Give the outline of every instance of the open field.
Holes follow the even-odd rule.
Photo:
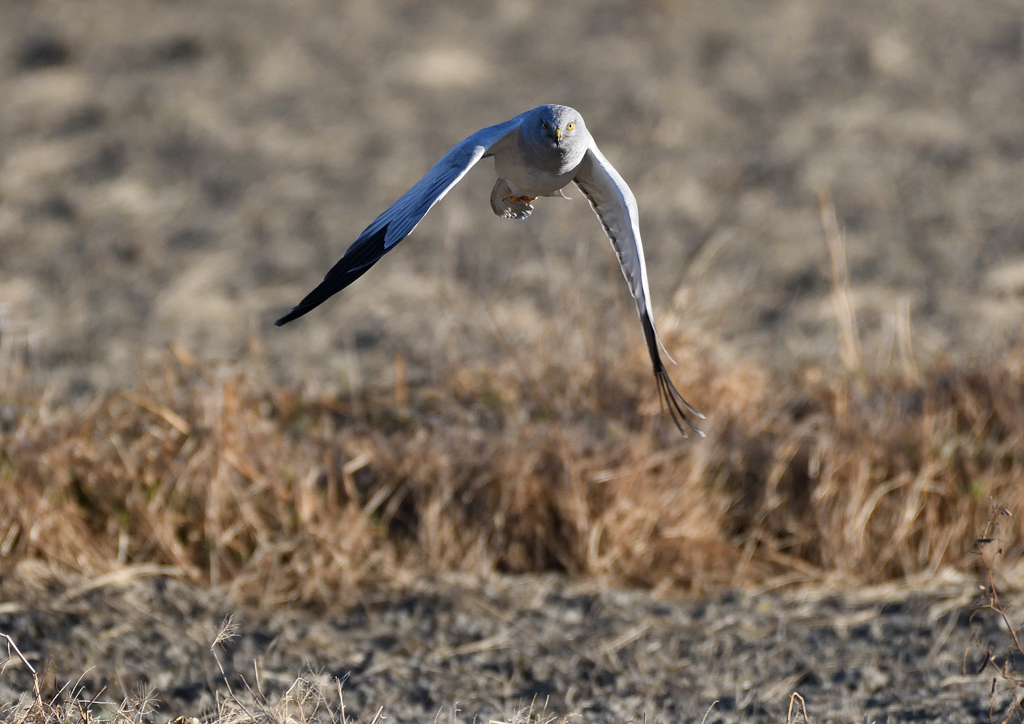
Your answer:
[[[445,384],[379,390],[346,399],[304,396],[299,389],[275,386],[258,361],[206,372],[182,349],[138,387],[99,400],[83,412],[29,400],[6,408],[14,418],[3,434],[3,550],[7,566],[38,557],[64,569],[95,575],[127,563],[172,565],[197,584],[229,585],[239,599],[263,604],[352,602],[363,584],[381,584],[418,571],[529,572],[553,570],[672,591],[699,593],[731,586],[829,582],[874,583],[951,568],[967,572],[978,568],[975,542],[996,506],[1024,510],[1024,369],[1015,355],[982,371],[928,369],[914,382],[846,375],[828,379],[800,376],[787,383],[745,363],[731,366],[695,340],[684,342],[668,333],[667,345],[678,350],[686,387],[713,391],[718,411],[704,438],[684,443],[657,406],[643,352],[601,367],[566,358],[529,362],[513,354],[507,364],[457,369]],[[1003,547],[1012,562],[1021,550],[1021,516],[1003,517]]]
[[[398,595],[366,592],[357,608],[315,616],[304,610],[238,607],[216,592],[196,589],[156,571],[137,570],[86,585],[53,579],[52,574],[27,566],[5,582],[4,595],[17,593],[23,609],[0,613],[0,625],[33,641],[25,656],[53,655],[59,685],[81,686],[80,699],[100,698],[94,717],[110,717],[123,698],[129,700],[117,724],[139,721],[138,703],[149,686],[163,717],[220,709],[219,721],[340,721],[336,677],[343,679],[344,711],[351,721],[370,722],[381,706],[390,721],[508,721],[519,706],[532,706],[538,722],[575,712],[574,721],[621,723],[629,721],[698,722],[711,706],[710,722],[785,722],[793,690],[801,693],[815,722],[928,721],[962,724],[1002,720],[1014,698],[1011,688],[1002,683],[993,691],[994,668],[982,666],[990,646],[998,668],[1006,659],[1006,633],[989,613],[969,618],[973,594],[956,575],[843,592],[804,587],[800,592],[748,595],[731,593],[688,604],[552,576],[420,578]],[[315,715],[307,700],[304,718],[294,700],[309,691],[287,693],[302,672],[327,698]],[[11,668],[0,685],[31,689],[26,667]],[[235,637],[210,650],[227,615],[234,615]],[[78,714],[59,697],[60,711]]]
[[[639,199],[656,314],[711,332],[735,353],[769,368],[838,362],[829,266],[815,195],[830,192],[847,239],[851,286],[867,360],[882,368],[892,361],[896,331],[909,312],[917,357],[978,360],[1020,342],[1024,277],[1022,12],[1018,2],[859,2],[853,6],[822,1],[499,3],[192,1],[139,4],[53,1],[4,3],[0,72],[0,197],[0,308],[5,336],[62,396],[83,397],[131,383],[155,351],[176,340],[202,357],[235,357],[258,334],[275,375],[333,389],[388,380],[395,351],[407,354],[411,378],[431,378],[462,359],[495,361],[509,356],[501,343],[539,345],[553,316],[574,314],[600,334],[589,354],[618,355],[642,342],[638,329],[621,327],[632,311],[606,241],[586,202],[546,200],[526,224],[498,220],[487,206],[493,171],[485,161],[361,284],[298,324],[276,331],[271,323],[315,285],[356,234],[459,139],[543,102],[575,106]],[[351,380],[353,354],[362,374]]]
[[[681,360],[729,413],[699,442],[682,445],[645,388],[649,370],[641,354],[583,376],[583,393],[566,393],[581,373],[553,361],[527,374],[517,365],[456,370],[445,386],[398,386],[344,399],[274,385],[258,359],[207,371],[181,349],[138,387],[101,399],[84,411],[48,407],[36,397],[8,397],[1,475],[4,575],[0,623],[40,664],[53,656],[61,686],[79,681],[86,702],[103,690],[116,701],[153,686],[160,717],[207,710],[235,690],[219,717],[249,719],[256,706],[241,677],[260,667],[266,706],[288,707],[287,691],[308,660],[322,685],[347,674],[349,710],[365,722],[382,705],[399,721],[419,721],[459,701],[470,716],[501,716],[541,695],[551,716],[578,713],[588,721],[621,722],[647,714],[661,721],[694,721],[715,699],[721,703],[711,722],[782,721],[792,690],[806,695],[815,721],[894,720],[974,722],[991,710],[998,722],[1017,696],[996,674],[1024,664],[992,611],[969,618],[988,561],[1008,599],[1013,626],[1020,620],[1021,539],[1021,465],[1022,370],[1015,358],[976,372],[935,368],[911,382],[854,375],[774,382],[746,364],[731,367],[707,349],[669,336],[669,347],[690,350]],[[241,632],[222,684],[207,646],[227,613],[237,614]],[[30,691],[26,670],[11,668],[7,691]],[[671,602],[686,593],[717,596],[699,605]],[[622,585],[653,588],[655,593],[616,593]],[[439,574],[454,568],[472,576],[456,580]],[[762,593],[719,595],[734,588]]]
[[[422,721],[462,701],[466,717],[510,717],[518,703],[547,700],[543,718],[578,713],[584,721],[696,721],[719,699],[707,721],[785,721],[792,690],[805,694],[814,721],[999,721],[1019,695],[989,667],[1024,665],[993,611],[969,618],[988,566],[1008,602],[1019,602],[1024,573],[1024,10],[1018,2],[651,2],[487,3],[52,0],[0,4],[0,624],[36,667],[54,657],[58,686],[81,678],[82,696],[138,697],[139,685],[155,686],[158,711],[124,710],[123,723],[220,712],[221,723],[302,715],[272,712],[308,661],[314,682],[347,674],[349,714],[369,722],[380,705],[399,721]],[[638,197],[657,320],[682,394],[707,415],[705,439],[682,440],[661,412],[633,307],[600,227],[585,202],[544,199],[528,223],[506,223],[489,212],[490,162],[473,171],[397,251],[323,308],[280,331],[271,322],[309,291],[361,229],[464,135],[546,101],[574,105]],[[16,656],[0,677],[0,700],[32,689],[27,668]],[[64,709],[0,710],[7,722],[66,721]],[[225,614],[235,613],[239,636],[211,654],[209,644]],[[256,659],[267,709],[244,687]],[[332,687],[313,719],[339,720]]]

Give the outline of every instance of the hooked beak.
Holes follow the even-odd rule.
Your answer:
[[[555,138],[557,144],[561,139],[563,135],[563,131],[560,127],[556,127],[555,132]]]

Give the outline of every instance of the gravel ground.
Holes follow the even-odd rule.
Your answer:
[[[460,721],[508,718],[518,706],[533,704],[553,716],[574,713],[584,722],[697,722],[715,701],[709,722],[785,722],[791,692],[799,692],[815,722],[988,722],[991,705],[999,722],[1011,696],[1003,687],[991,697],[993,669],[978,673],[990,647],[1000,663],[1009,638],[988,611],[971,622],[973,586],[962,580],[936,578],[927,586],[891,586],[849,593],[808,591],[792,594],[732,594],[700,602],[663,601],[649,595],[573,583],[556,576],[434,580],[393,595],[367,595],[359,605],[345,612],[237,610],[213,594],[164,577],[117,584],[69,587],[53,582],[18,588],[16,575],[4,588],[8,598],[17,587],[20,605],[3,605],[0,625],[37,663],[53,656],[60,684],[79,677],[87,693],[119,698],[146,683],[158,690],[159,718],[200,714],[212,706],[220,675],[209,646],[225,616],[234,615],[238,635],[222,648],[221,659],[235,691],[244,691],[243,676],[253,685],[255,660],[267,695],[283,692],[307,668],[325,677],[343,677],[347,714],[368,719],[381,707],[394,721],[427,721],[458,708]],[[25,668],[10,668],[0,681],[2,699],[29,688]]]

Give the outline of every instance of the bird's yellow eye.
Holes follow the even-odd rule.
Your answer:
[[[548,128],[548,124],[546,122],[542,122],[542,129],[546,129]]]
[[[567,130],[573,130],[574,128],[574,124],[575,123],[571,122],[567,125]]]

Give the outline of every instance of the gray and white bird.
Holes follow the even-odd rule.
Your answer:
[[[703,436],[687,414],[703,419],[702,415],[684,400],[670,379],[660,354],[660,341],[655,330],[635,197],[624,180],[597,147],[579,112],[564,105],[541,105],[506,122],[477,131],[451,149],[430,171],[364,230],[315,289],[275,325],[280,326],[302,316],[356,280],[411,232],[425,215],[479,160],[493,156],[498,177],[489,200],[496,216],[524,221],[533,211],[533,202],[542,197],[564,196],[562,189],[574,182],[587,197],[610,240],[637,307],[659,391],[677,428],[686,436],[686,425]]]

